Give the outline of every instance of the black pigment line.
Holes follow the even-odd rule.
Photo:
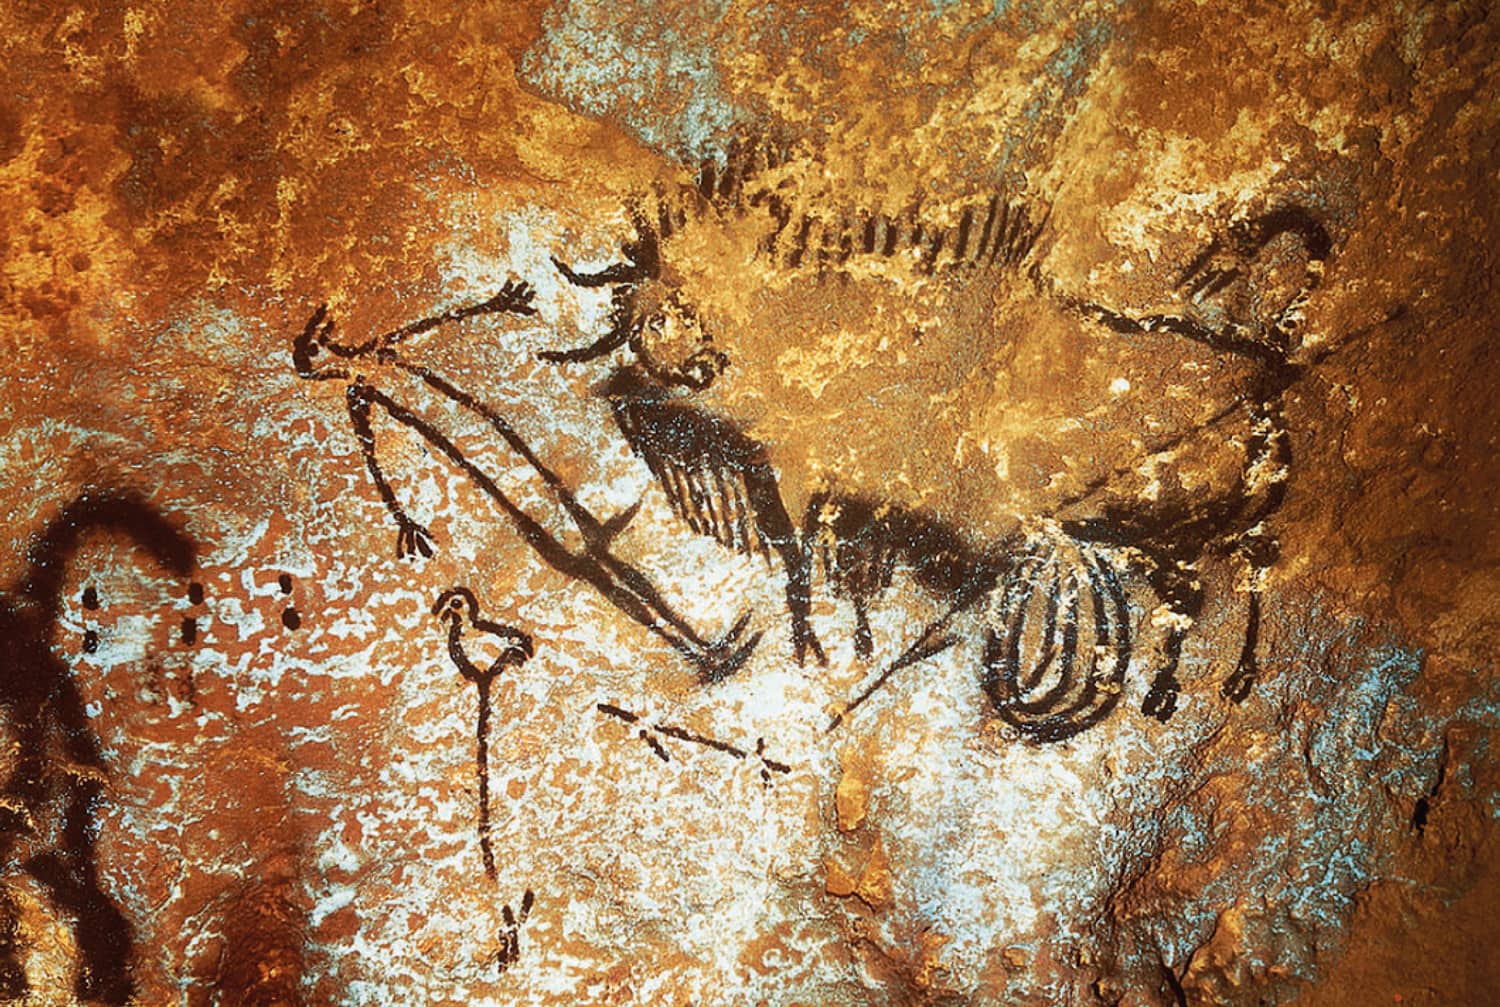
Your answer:
[[[968,241],[973,218],[973,207],[965,207],[962,213],[959,225],[954,252],[954,262],[962,261],[967,251]]]
[[[678,739],[726,753],[737,759],[743,759],[747,755],[744,751],[733,745],[703,736],[679,727],[667,725],[656,725],[654,729],[661,733]]]
[[[765,744],[764,737],[757,738],[756,754],[764,766],[762,773],[763,779],[768,778],[767,769],[786,774],[790,772],[791,767],[776,760],[771,759],[765,755]]]
[[[656,738],[643,728],[639,732],[639,737],[647,743],[655,754],[664,762],[670,762],[670,757],[665,749]]]
[[[1090,318],[1123,335],[1137,335],[1150,332],[1166,332],[1189,339],[1216,351],[1251,359],[1269,368],[1278,369],[1287,367],[1282,352],[1252,337],[1239,335],[1231,329],[1211,329],[1183,316],[1159,314],[1135,318],[1091,302],[1058,294],[1060,302],[1080,315]]]
[[[987,214],[982,229],[978,244],[973,254],[972,260],[975,264],[979,263],[988,245],[1000,200],[1000,196],[996,195],[989,200]]]
[[[479,832],[482,857],[485,871],[492,881],[497,878],[491,841],[491,825],[489,803],[488,739],[491,710],[490,697],[490,687],[493,677],[486,674],[476,683],[479,697],[479,711],[476,730],[476,769],[478,780],[480,819]]]
[[[945,635],[936,635],[944,632],[954,616],[978,600],[977,596],[966,600],[960,605],[956,605],[937,620],[925,627],[915,642],[851,700],[831,720],[824,733],[832,732],[851,714],[885,684],[898,670],[936,655],[954,646],[958,641],[956,637]]]
[[[374,337],[354,347],[328,342],[323,345],[335,355],[350,358],[363,356],[375,351],[388,348],[400,342],[448,323],[486,314],[507,313],[534,315],[536,310],[531,304],[534,292],[527,283],[507,281],[498,293],[485,301],[435,314]]]
[[[1249,695],[1259,674],[1257,656],[1260,622],[1260,588],[1251,588],[1249,600],[1246,630],[1239,660],[1234,671],[1221,688],[1221,694],[1235,703],[1243,702]]]
[[[938,230],[934,234],[931,242],[922,256],[920,268],[926,274],[931,275],[935,269],[938,258],[948,235],[945,230]]]
[[[615,717],[629,723],[634,723],[639,719],[638,715],[608,703],[597,703],[597,709],[604,713]]]
[[[1254,407],[1257,403],[1245,396],[1236,396],[1232,401],[1199,423],[1180,433],[1144,443],[1139,453],[1142,458],[1157,455],[1179,446],[1186,440],[1214,428],[1240,410]],[[1136,470],[1139,462],[1116,467],[1108,473],[1095,478],[1073,493],[1062,498],[1054,505],[1046,510],[1043,516],[1052,517],[1091,498],[1116,480]]]

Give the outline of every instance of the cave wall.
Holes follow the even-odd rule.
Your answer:
[[[855,3],[782,8],[666,0],[448,5],[413,3],[13,6],[0,13],[1,503],[5,511],[0,999],[15,1003],[1331,1004],[1484,1002],[1495,983],[1496,647],[1495,395],[1496,19],[1483,4]]]

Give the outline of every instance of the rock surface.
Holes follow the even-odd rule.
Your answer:
[[[0,13],[1,495],[9,536],[1,555],[0,1001],[33,1004],[1469,1004],[1496,988],[1497,612],[1495,273],[1499,21],[1484,5],[1093,3],[727,5],[656,0],[458,5],[12,5]]]

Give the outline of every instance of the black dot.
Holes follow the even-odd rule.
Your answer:
[[[299,629],[301,624],[301,617],[294,608],[289,607],[281,614],[281,620],[286,629],[293,630]]]
[[[99,641],[97,633],[91,629],[85,632],[82,646],[85,653],[93,653],[97,650]]]
[[[85,609],[91,610],[97,610],[100,605],[97,591],[95,587],[91,585],[83,590],[82,599],[82,603]]]
[[[191,617],[187,617],[182,620],[181,627],[181,638],[183,643],[191,645],[195,643],[197,638],[197,620]]]
[[[280,589],[283,594],[290,594],[292,590],[293,580],[290,574],[283,573],[278,577],[278,582]]]
[[[202,584],[197,582],[191,582],[188,589],[188,599],[191,604],[197,605],[202,603],[204,599],[204,589]]]

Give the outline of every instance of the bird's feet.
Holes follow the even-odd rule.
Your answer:
[[[499,947],[490,959],[498,966],[498,971],[502,974],[519,959],[520,952],[519,935],[521,926],[525,923],[534,903],[534,892],[527,888],[521,901],[519,913],[513,912],[509,904],[502,907],[502,913],[505,923],[505,928],[499,936]]]

